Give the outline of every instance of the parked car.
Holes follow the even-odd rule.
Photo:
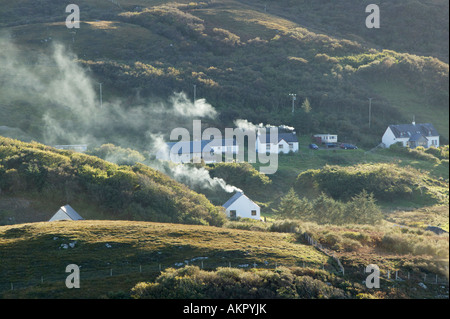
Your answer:
[[[351,144],[343,143],[339,146],[343,149],[357,149],[357,146]]]
[[[309,147],[311,149],[317,150],[320,148],[315,144],[310,144]]]

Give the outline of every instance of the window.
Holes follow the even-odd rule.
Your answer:
[[[251,212],[251,216],[256,216],[257,215],[257,211],[256,210],[252,210]]]
[[[294,147],[293,143],[289,143],[289,148],[291,149],[295,148]]]
[[[236,210],[230,210],[230,217],[231,219],[235,219],[236,217]]]
[[[283,149],[283,144],[279,144],[279,149]]]
[[[266,144],[266,150],[270,151],[270,147],[271,149],[270,145],[271,144]]]

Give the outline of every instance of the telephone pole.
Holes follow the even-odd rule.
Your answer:
[[[102,108],[102,83],[99,83],[100,89],[100,108]]]
[[[294,114],[295,108],[295,106],[296,94],[291,93],[291,94],[288,95],[292,97],[292,114]]]
[[[193,85],[194,89],[194,104],[195,106],[196,96],[196,85],[195,84]]]

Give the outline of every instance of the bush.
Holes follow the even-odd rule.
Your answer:
[[[389,149],[395,153],[405,155],[411,158],[421,160],[433,162],[437,163],[439,161],[438,157],[433,154],[433,152],[436,154],[441,152],[440,151],[436,152],[432,151],[434,150],[425,149],[424,147],[420,147],[420,146],[414,149],[412,149],[408,147],[403,147],[401,144],[397,143],[396,144],[392,144]]]
[[[277,220],[273,222],[269,228],[269,231],[273,232],[294,233],[303,233],[303,230],[301,226],[300,221],[296,220],[292,220],[286,219],[284,220]]]
[[[310,192],[314,190],[316,194],[324,193],[334,199],[347,201],[360,194],[364,191],[369,194],[373,194],[373,199],[389,201],[401,199],[416,200],[423,200],[431,203],[438,201],[435,186],[444,187],[444,184],[413,168],[409,167],[402,167],[392,164],[361,164],[347,167],[333,166],[326,166],[322,169],[306,171],[298,175],[295,185],[295,189],[297,193]],[[367,198],[369,202],[372,200]]]
[[[213,299],[262,299],[323,298],[347,298],[348,296],[343,290],[332,287],[321,281],[305,275],[296,275],[289,268],[280,267],[275,270],[255,270],[249,271],[233,268],[219,268],[215,271],[204,271],[195,266],[186,266],[178,270],[171,268],[166,270],[152,283],[137,283],[132,290],[132,297],[138,299]]]

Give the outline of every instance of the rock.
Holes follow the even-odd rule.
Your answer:
[[[424,289],[427,289],[427,287],[424,283],[420,282],[422,283],[417,284]]]
[[[105,245],[107,248],[111,248],[112,246],[110,244],[106,243]]]

